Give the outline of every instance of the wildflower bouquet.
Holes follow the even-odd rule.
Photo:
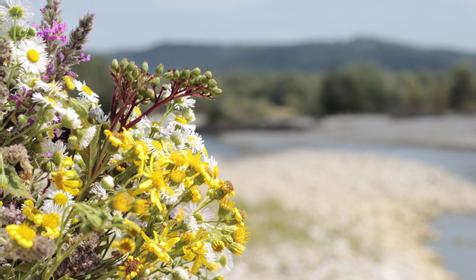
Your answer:
[[[17,0],[8,0],[0,9],[2,35],[0,41],[0,279],[223,279],[223,274],[232,268],[232,255],[242,255],[248,238],[243,213],[231,202],[234,192],[232,184],[219,178],[217,163],[207,152],[202,139],[194,130],[194,97],[213,98],[222,93],[209,71],[202,73],[200,69],[167,70],[160,64],[152,74],[147,63],[137,66],[134,62],[113,60],[110,70],[114,85],[110,114],[103,113],[97,94],[75,74],[72,67],[91,58],[82,51],[94,17],[88,14],[81,19],[78,26],[67,37],[65,24],[61,20],[59,0],[48,0],[42,11],[42,22],[37,25],[28,24],[32,12]]]

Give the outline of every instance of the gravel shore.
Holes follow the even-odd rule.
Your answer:
[[[424,243],[434,236],[428,225],[432,218],[447,212],[471,212],[476,210],[476,187],[442,170],[419,163],[386,157],[338,151],[289,150],[284,152],[238,158],[221,163],[223,176],[232,180],[237,190],[238,199],[250,214],[249,222],[252,238],[248,251],[235,265],[235,269],[228,279],[368,279],[384,280],[405,279],[453,279],[452,275],[442,267],[436,255]]]

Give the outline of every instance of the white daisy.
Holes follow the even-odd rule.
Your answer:
[[[173,105],[175,109],[181,109],[194,108],[196,102],[197,101],[189,96],[187,96],[185,97],[179,98],[173,101]]]
[[[203,208],[198,211],[199,207],[197,204],[189,202],[190,203],[187,203],[183,209],[184,217],[184,221],[186,224],[189,223],[191,224],[188,226],[194,226],[194,223],[196,223],[198,227],[207,228],[210,226],[205,222],[210,221],[216,220],[216,215],[209,206]]]
[[[79,148],[82,149],[88,147],[91,142],[96,134],[96,126],[91,126],[83,131],[83,134],[80,140],[79,144]]]
[[[160,96],[164,99],[170,96],[172,92],[172,88],[171,84],[167,84],[162,86],[162,91],[163,89],[162,96]]]
[[[56,81],[50,82],[52,83],[47,83],[41,80],[38,80],[35,82],[34,89],[40,89],[45,92],[51,94],[55,94],[64,93],[64,92],[60,83]]]
[[[33,17],[33,13],[31,12],[30,8],[23,4],[22,1],[18,0],[6,0],[6,1],[5,5],[0,5],[0,12],[4,18],[9,24],[13,24],[14,23],[19,24],[24,23]]]
[[[218,253],[215,253],[215,261],[221,265],[220,269],[213,273],[212,277],[223,276],[224,276],[230,272],[234,266],[233,255],[229,250],[225,248],[222,252]]]
[[[191,132],[190,134],[186,136],[187,143],[194,153],[203,151],[205,148],[204,142],[203,138],[199,134],[195,132]]]
[[[165,204],[168,205],[172,205],[178,202],[178,199],[181,197],[185,190],[185,188],[183,184],[180,184],[175,190],[174,188],[174,193],[173,195],[169,195],[164,192],[161,193],[161,197]]]
[[[42,73],[46,70],[48,62],[48,57],[46,52],[43,43],[38,40],[32,39],[24,40],[20,42],[13,52],[16,59],[21,65],[24,70],[31,73],[36,74]]]
[[[82,127],[82,124],[79,116],[74,109],[70,108],[66,108],[66,109],[59,110],[62,115],[62,125],[67,128],[72,129],[77,129]]]
[[[94,103],[98,103],[99,99],[99,96],[88,86],[86,84],[76,80],[74,83],[76,87],[76,88],[79,92],[79,96],[83,97],[84,98],[90,102]]]
[[[91,193],[96,195],[100,200],[106,200],[108,199],[108,195],[107,192],[100,184],[96,183],[92,185],[91,192]]]
[[[173,113],[170,113],[167,117],[164,123],[164,127],[168,127],[170,126],[173,130],[177,130],[177,128],[185,132],[186,133],[190,133],[194,131],[195,131],[196,126],[192,124],[189,124],[189,122],[184,116]]]
[[[40,79],[40,77],[38,74],[28,73],[20,73],[20,74],[17,80],[17,84],[16,88],[23,88],[27,90],[33,90],[36,84]]]
[[[74,197],[70,194],[61,190],[58,190],[53,188],[49,188],[46,194],[46,199],[43,207],[45,211],[50,210],[50,212],[59,212],[54,210],[62,209],[74,203]]]
[[[143,117],[139,123],[137,123],[131,133],[134,136],[137,138],[145,138],[149,135],[151,131],[152,123],[148,117],[146,116],[144,117]]]
[[[50,105],[56,110],[54,111],[59,111],[63,110],[60,103],[59,103],[53,98],[49,96],[44,96],[40,93],[36,92],[32,94],[32,102],[35,103],[42,105]]]
[[[97,123],[100,124],[106,123],[108,121],[108,117],[101,108],[100,106],[94,108],[89,112],[89,116],[93,119],[96,120]]]
[[[43,153],[47,155],[47,157],[50,157],[57,153],[58,153],[62,156],[65,155],[66,151],[66,146],[62,141],[58,141],[54,142],[49,139],[45,139],[41,144],[41,148]]]

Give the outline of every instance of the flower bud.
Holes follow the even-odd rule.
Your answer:
[[[242,255],[246,247],[241,244],[236,242],[234,242],[230,244],[229,248],[232,253],[239,256]]]
[[[101,185],[104,189],[109,190],[113,189],[114,185],[114,178],[108,174],[101,179]]]
[[[159,86],[161,81],[160,77],[157,77],[153,79],[149,82],[153,85],[158,86]]]
[[[129,63],[127,67],[127,70],[132,72],[133,71],[137,68],[137,67],[134,61],[133,61],[129,62]]]
[[[125,57],[123,60],[122,58],[120,65],[123,70],[124,70],[128,67],[129,63],[129,62]]]
[[[218,88],[214,88],[213,90],[212,88],[212,94],[216,96],[219,95],[223,94],[222,93],[222,89]]]
[[[163,76],[165,79],[170,80],[173,78],[174,74],[172,71],[168,71],[170,72],[166,72]]]
[[[154,99],[155,97],[155,91],[153,89],[149,88],[148,88],[146,92],[146,96],[147,98]]]
[[[179,79],[181,74],[182,73],[178,70],[174,70],[173,73],[173,78],[175,79]]]
[[[213,77],[213,75],[211,71],[207,71],[203,74],[209,79],[212,79]]]
[[[24,126],[28,124],[28,117],[26,115],[22,114],[18,116],[18,120],[20,124],[20,125]]]
[[[188,80],[189,79],[191,75],[191,71],[187,69],[183,71],[181,75],[181,79],[183,79]]]
[[[119,63],[117,59],[113,59],[111,65],[112,69],[116,71],[119,69]]]
[[[208,86],[211,88],[215,88],[218,84],[216,80],[214,79],[210,79],[208,82]]]
[[[197,67],[193,69],[191,73],[193,77],[194,76],[197,76],[201,74],[201,69]]]
[[[32,28],[28,28],[27,32],[26,32],[28,37],[33,38],[31,37],[35,37],[37,33],[36,34],[36,30]]]
[[[71,135],[70,137],[69,135],[68,142],[68,147],[72,149],[76,149],[79,145],[79,142],[77,136]]]
[[[144,72],[148,72],[149,70],[149,64],[147,62],[143,62],[142,67],[141,67]]]
[[[163,64],[159,64],[156,68],[156,74],[158,75],[162,75],[162,74],[164,70],[164,66]]]

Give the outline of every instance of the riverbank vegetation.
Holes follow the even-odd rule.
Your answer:
[[[335,70],[315,72],[290,71],[282,72],[265,72],[253,71],[224,73],[218,77],[226,94],[216,102],[209,103],[203,102],[199,104],[198,111],[206,116],[207,124],[212,127],[251,127],[256,123],[266,123],[272,120],[291,119],[298,116],[305,116],[313,118],[332,114],[349,113],[385,113],[395,116],[408,116],[430,114],[443,114],[448,112],[471,113],[476,111],[476,71],[471,65],[461,63],[445,70],[394,70],[371,63],[353,63]],[[107,72],[106,60],[100,58],[78,69],[78,72],[95,86],[96,92],[102,93],[106,111],[108,106],[107,102],[112,89]]]

